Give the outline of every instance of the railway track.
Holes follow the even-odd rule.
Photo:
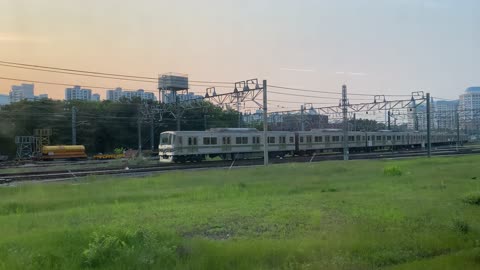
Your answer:
[[[160,164],[152,166],[133,168],[104,168],[73,170],[65,170],[38,172],[12,173],[6,173],[0,174],[0,184],[6,184],[15,182],[34,181],[53,181],[75,179],[90,176],[99,176],[103,175],[118,176],[141,176],[170,171],[191,170],[218,168],[228,168],[252,166],[263,164],[263,159],[249,159],[250,160],[222,161],[211,161],[199,163],[173,164]],[[371,159],[392,159],[407,158],[425,156],[427,151],[410,150],[412,151],[390,152],[356,153],[350,153],[350,160]],[[319,155],[309,156],[298,156],[281,159],[270,159],[270,164],[317,162],[331,160],[339,160],[343,159],[342,153],[324,153]],[[432,156],[446,156],[476,154],[480,154],[480,149],[474,148],[465,148],[457,150],[453,149],[439,149],[432,152]]]

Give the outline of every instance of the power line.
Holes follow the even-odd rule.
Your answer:
[[[158,78],[154,77],[150,77],[134,75],[119,74],[111,73],[99,72],[82,70],[74,69],[63,68],[48,66],[29,64],[14,62],[0,60],[0,63],[4,64],[20,66],[34,68],[38,68],[70,72],[83,73],[110,76],[127,78],[138,79],[153,80],[158,81]],[[234,82],[214,81],[189,80],[190,82],[210,84],[234,84]],[[81,75],[79,74],[73,74],[76,75]],[[41,71],[46,71],[45,69]]]
[[[340,100],[340,98],[334,97],[325,97],[321,96],[305,95],[295,94],[295,96],[303,97],[314,98],[323,99],[327,99]],[[291,96],[293,94],[280,92],[270,90],[269,92],[272,93],[283,95],[287,95]],[[372,99],[364,99],[356,98],[356,100],[372,101],[370,100]]]
[[[314,92],[319,93],[330,94],[341,95],[341,93],[339,92],[330,91],[326,91],[310,89],[295,88],[283,86],[268,85],[268,87],[280,89],[296,91],[307,92]],[[356,96],[367,96],[371,97],[376,96],[376,94],[372,94],[354,93],[350,93],[349,96],[353,95]],[[395,96],[393,97],[402,96],[406,96],[410,97],[412,95],[381,95],[384,96]]]
[[[0,77],[0,79],[13,81],[24,82],[29,82],[34,83],[51,85],[64,86],[72,86],[79,85],[76,83],[66,83],[52,82],[36,80],[25,79],[6,77]],[[96,89],[113,90],[118,87],[95,86],[87,85],[81,85],[82,87]],[[121,88],[126,91],[131,90],[137,90],[135,89],[127,89]],[[158,90],[154,89],[156,90],[146,90],[148,91],[155,92]],[[194,86],[204,86],[202,85],[191,85]]]

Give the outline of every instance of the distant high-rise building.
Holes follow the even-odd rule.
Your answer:
[[[81,86],[73,86],[75,87],[65,89],[65,100],[86,100],[88,101],[92,100],[92,93],[91,89],[82,89]]]
[[[427,109],[426,102],[420,105],[416,105],[413,101],[408,108],[407,118],[408,120],[407,124],[407,128],[413,130],[421,130],[423,131],[427,130]],[[430,129],[436,129],[436,124],[434,120],[435,104],[432,97],[430,104],[431,124]]]
[[[196,95],[192,92],[190,92],[186,94],[178,94],[174,97],[173,93],[164,93],[162,97],[162,101],[165,103],[175,103],[175,97],[178,102],[183,102],[191,100],[200,99],[201,99],[204,97],[200,95]]]
[[[98,94],[92,94],[91,96],[91,100],[94,101],[100,101],[100,95]]]
[[[459,102],[459,115],[462,129],[467,129],[471,130],[473,128],[479,127],[480,121],[480,87],[470,87],[466,89],[464,94],[460,95]]]
[[[456,114],[458,106],[459,101],[457,100],[451,101],[435,101],[435,110],[434,117],[433,121],[438,129],[443,130],[455,130],[457,125]]]
[[[48,94],[41,94],[39,95],[34,97],[34,99],[35,101],[48,99]]]
[[[121,88],[117,88],[112,90],[107,90],[107,92],[106,99],[112,101],[116,102],[123,98],[130,100],[134,98],[139,98],[142,100],[149,100],[156,101],[156,97],[154,93],[150,92],[146,92],[142,89],[140,89],[136,91],[125,91]]]
[[[34,100],[34,84],[23,84],[19,85],[13,85],[10,92],[9,96],[10,100],[11,103],[18,102],[22,100],[27,100],[31,101]]]
[[[0,95],[0,105],[5,105],[10,104],[10,99],[9,95]]]

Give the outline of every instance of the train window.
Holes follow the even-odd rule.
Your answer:
[[[355,141],[355,136],[348,136],[348,141],[353,142]]]
[[[340,137],[338,136],[332,136],[332,140],[333,142],[337,142],[340,141]]]
[[[307,136],[306,137],[306,142],[308,143],[312,143],[312,137],[313,136],[309,135]]]
[[[323,137],[321,136],[315,136],[314,141],[317,142],[322,142],[323,141]]]
[[[248,144],[248,137],[236,137],[236,144]]]
[[[371,139],[371,136],[368,136],[368,141],[372,140]]]
[[[216,145],[217,143],[217,138],[216,137],[212,137],[210,138],[210,142],[212,145]]]
[[[260,144],[260,138],[261,137],[257,136],[252,138],[253,140],[253,142],[251,143],[256,144]]]
[[[290,143],[294,143],[294,137],[290,137],[289,140]]]
[[[162,145],[166,145],[169,144],[169,138],[168,134],[163,134],[162,133],[161,138],[160,140]]]
[[[279,143],[282,144],[286,144],[286,136],[280,136],[279,139]]]
[[[330,136],[325,136],[325,142],[330,142]]]
[[[268,137],[268,143],[274,144],[275,142],[275,137]]]
[[[381,141],[382,140],[382,136],[376,136],[376,140],[379,141]]]
[[[401,136],[397,136],[397,141],[400,141],[401,140]]]
[[[304,137],[302,136],[299,137],[300,143],[303,143],[304,141]]]
[[[178,136],[178,140],[177,141],[179,145],[182,145],[183,143],[183,137],[182,136]]]
[[[189,137],[188,140],[188,145],[197,145],[197,138],[195,137]]]
[[[223,137],[222,139],[222,143],[225,145],[230,145],[231,143],[231,137]]]
[[[387,140],[392,140],[392,136],[387,136]]]
[[[356,136],[356,141],[361,141],[361,136],[359,135]]]
[[[208,137],[204,137],[203,140],[203,144],[205,145],[209,145],[210,143],[210,138]]]

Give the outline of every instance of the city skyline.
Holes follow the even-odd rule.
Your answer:
[[[270,84],[340,92],[342,84],[346,83],[350,92],[378,94],[408,94],[412,91],[423,90],[441,98],[456,99],[467,87],[480,85],[480,76],[476,63],[480,62],[480,34],[478,30],[480,3],[476,1],[425,0],[383,1],[303,1],[299,3],[287,1],[210,1],[199,3],[192,1],[172,2],[147,0],[114,5],[113,1],[51,1],[44,3],[33,1],[5,1],[0,4],[0,60],[85,70],[118,73],[154,77],[170,71],[188,73],[191,80],[222,81],[238,81],[253,78],[268,79]],[[134,82],[58,74],[0,66],[1,77],[22,78],[26,81],[0,80],[0,94],[7,94],[11,85],[25,83],[29,80],[60,82],[75,85],[98,85],[113,89],[120,84],[126,89],[142,89],[158,94],[156,83]],[[272,98],[287,106],[286,101],[313,102],[307,98],[296,96],[293,92],[291,97],[271,94]],[[46,88],[50,97],[61,99],[65,87],[42,85],[39,94]],[[202,95],[205,87],[194,86],[191,90]],[[105,98],[107,90],[91,88]],[[332,102],[319,98],[317,102]]]

